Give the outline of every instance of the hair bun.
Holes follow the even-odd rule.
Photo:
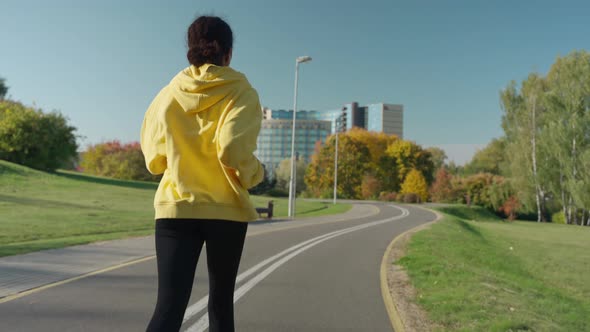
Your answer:
[[[188,29],[187,40],[188,47],[187,58],[192,65],[199,66],[206,63],[218,65],[224,65],[224,58],[228,55],[232,48],[233,44],[233,34],[228,24],[218,17],[205,16],[201,16],[194,21]]]
[[[201,40],[200,43],[200,48],[199,46],[202,55],[206,58],[210,57],[221,52],[221,48],[219,44],[216,40],[211,41]]]

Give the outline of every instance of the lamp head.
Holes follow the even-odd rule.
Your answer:
[[[309,56],[301,56],[297,58],[296,57],[296,62],[298,63],[302,63],[311,61],[313,59]]]

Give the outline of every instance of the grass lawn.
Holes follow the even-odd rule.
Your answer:
[[[353,206],[349,204],[341,204],[337,203],[336,205],[326,202],[306,201],[299,198],[296,202],[296,217],[299,218],[315,217],[324,215],[344,213],[348,211]],[[288,198],[279,198],[259,196],[251,196],[251,199],[257,207],[266,207],[269,200],[273,200],[274,206],[274,215],[278,218],[284,218],[288,216]]]
[[[0,256],[10,255],[45,249],[55,248],[97,241],[153,234],[153,210],[152,203],[157,184],[148,182],[122,181],[105,178],[88,176],[72,172],[59,172],[55,174],[48,174],[10,163],[0,161]],[[345,212],[351,207],[347,204],[334,205],[327,203],[298,201],[296,212],[298,217],[304,217]],[[263,197],[252,197],[256,206],[265,206],[270,199],[275,200],[275,217],[280,218],[287,215],[287,200]]]
[[[408,247],[407,255],[399,261],[407,270],[418,295],[417,301],[428,313],[431,320],[440,326],[439,330],[450,331],[590,331],[590,227],[524,222],[504,222],[481,208],[468,208],[461,205],[437,209],[446,214],[444,220],[413,236]]]

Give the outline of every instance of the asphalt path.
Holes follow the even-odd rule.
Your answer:
[[[249,229],[236,287],[235,300],[236,330],[244,331],[393,331],[381,295],[379,274],[382,257],[392,239],[407,230],[435,219],[434,213],[416,207],[381,204],[370,204],[375,212],[352,220],[319,222],[283,221],[275,227],[259,227],[253,224]],[[66,283],[0,304],[0,331],[144,331],[155,305],[157,286],[156,259],[149,259]],[[202,253],[182,331],[206,331],[208,326],[206,303],[208,284],[206,268],[206,255]]]

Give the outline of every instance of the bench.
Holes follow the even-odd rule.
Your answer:
[[[260,207],[256,208],[256,211],[261,218],[262,214],[266,214],[267,218],[268,219],[272,219],[273,215],[274,204],[272,200],[268,202],[268,206],[266,208]]]

